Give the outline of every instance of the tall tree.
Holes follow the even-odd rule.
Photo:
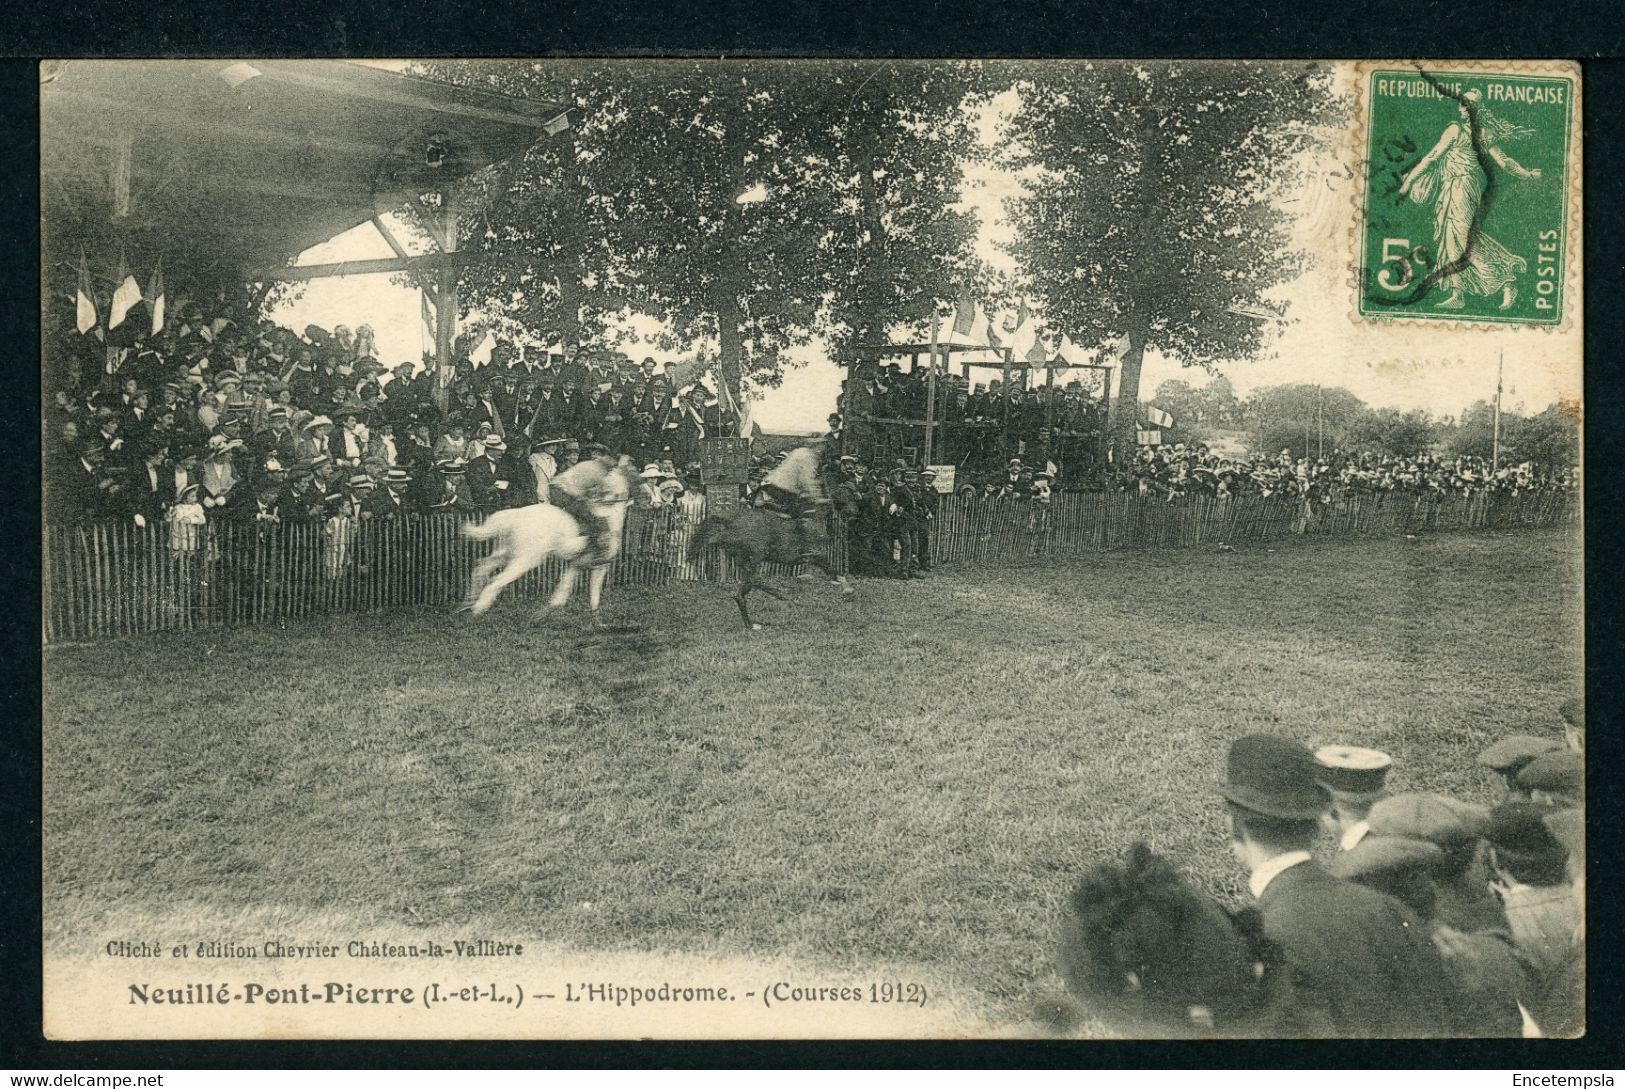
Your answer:
[[[1557,403],[1549,406],[1538,414],[1526,417],[1513,417],[1511,421],[1503,420],[1504,429],[1508,431],[1511,454],[1519,462],[1528,461],[1539,468],[1551,471],[1570,468],[1578,465],[1580,460],[1580,434],[1577,422],[1578,405]],[[1504,456],[1503,465],[1509,462]]]
[[[809,199],[805,209],[820,224],[818,268],[827,303],[818,326],[838,358],[850,358],[852,346],[885,342],[890,325],[905,325],[922,335],[938,301],[953,301],[960,287],[988,279],[974,252],[978,225],[975,214],[961,206],[967,164],[980,157],[977,122],[991,90],[988,73],[980,62],[825,61],[807,69],[793,99],[791,160]]]
[[[1321,65],[1158,62],[1128,64],[1089,62],[1032,68],[1018,87],[1021,103],[1010,123],[1011,164],[1027,180],[1026,192],[1009,202],[1015,240],[1009,245],[1031,294],[1042,300],[1049,324],[1081,343],[1122,343],[1118,404],[1137,405],[1142,361],[1148,346],[1190,367],[1247,357],[1260,349],[1277,308],[1266,293],[1301,270],[1304,259],[1289,248],[1288,221],[1276,201],[1297,175],[1302,154],[1334,108],[1329,71]],[[1132,448],[1136,419],[1126,410],[1114,420],[1112,440],[1119,457]]]
[[[1248,402],[1248,416],[1252,423],[1252,449],[1269,455],[1284,449],[1299,457],[1318,457],[1344,448],[1367,410],[1363,402],[1348,390],[1338,387],[1321,387],[1309,384],[1292,384],[1262,388]]]
[[[608,243],[622,267],[632,307],[663,320],[680,346],[715,341],[721,380],[738,394],[745,376],[765,385],[779,381],[785,349],[809,339],[821,302],[817,242],[823,226],[807,207],[818,208],[823,197],[808,191],[790,154],[794,99],[810,76],[806,66],[759,62],[684,62],[642,66],[636,78],[619,82],[604,105],[622,128],[594,149],[601,159],[599,176],[614,179],[614,190],[604,192]]]
[[[456,63],[428,66],[430,75],[516,94],[578,104],[571,133],[534,146],[515,172],[485,177],[486,211],[464,227],[466,242],[488,258],[463,275],[469,305],[539,328],[567,329],[577,313],[588,336],[622,305],[667,321],[675,347],[714,343],[727,382],[777,383],[785,348],[822,333],[842,355],[851,344],[882,340],[890,323],[923,323],[935,299],[951,299],[958,284],[976,276],[974,215],[957,206],[964,180],[963,163],[975,152],[977,107],[986,98],[980,65],[897,62],[684,62],[660,63]]]
[[[608,244],[607,195],[613,195],[618,181],[605,173],[601,147],[607,142],[628,137],[628,121],[638,114],[626,104],[647,83],[632,66],[586,61],[427,62],[419,67],[432,78],[524,98],[558,103],[571,109],[569,130],[540,140],[501,167],[473,177],[468,183],[460,232],[462,248],[477,252],[480,259],[462,270],[459,280],[461,310],[482,312],[500,328],[524,330],[548,343],[557,338],[568,351],[603,336],[610,319],[628,306],[619,266]],[[619,87],[618,108],[605,108],[605,91]]]

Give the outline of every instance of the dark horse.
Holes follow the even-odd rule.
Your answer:
[[[804,533],[788,515],[760,508],[742,507],[707,516],[697,528],[689,546],[689,556],[696,559],[709,546],[716,545],[740,567],[741,575],[736,601],[744,622],[754,630],[762,626],[752,621],[748,611],[747,598],[752,590],[759,589],[782,602],[787,600],[783,594],[759,579],[760,567],[765,561],[792,565],[805,562],[822,571],[847,594],[854,593],[844,576],[837,573],[828,559],[828,536],[821,531]],[[823,519],[815,515],[807,521],[821,526]]]

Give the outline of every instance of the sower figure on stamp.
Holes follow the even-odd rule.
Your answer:
[[[1421,205],[1433,201],[1436,256],[1448,296],[1437,305],[1443,309],[1460,309],[1465,306],[1464,291],[1484,297],[1501,292],[1500,310],[1510,309],[1517,296],[1514,278],[1527,270],[1527,262],[1477,227],[1488,179],[1480,165],[1477,147],[1480,143],[1490,159],[1516,178],[1532,180],[1541,178],[1541,170],[1525,168],[1500,148],[1502,142],[1531,134],[1531,130],[1505,122],[1481,105],[1481,93],[1475,89],[1460,96],[1459,120],[1447,126],[1435,145],[1403,179],[1398,193]]]

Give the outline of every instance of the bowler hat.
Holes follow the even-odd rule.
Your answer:
[[[1250,811],[1280,819],[1313,820],[1326,810],[1330,801],[1328,792],[1317,780],[1318,768],[1312,754],[1303,745],[1275,735],[1255,734],[1235,740],[1229,748],[1226,779],[1218,788],[1221,795],[1234,804]]]

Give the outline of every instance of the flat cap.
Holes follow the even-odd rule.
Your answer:
[[[1425,793],[1405,793],[1382,799],[1374,804],[1367,818],[1372,837],[1406,837],[1446,847],[1477,839],[1484,835],[1489,823],[1489,810],[1444,795]]]
[[[1430,866],[1444,854],[1439,846],[1429,841],[1409,837],[1366,835],[1354,848],[1339,853],[1327,867],[1337,876],[1349,879],[1419,866]]]
[[[1552,812],[1547,807],[1533,803],[1513,802],[1500,805],[1491,811],[1486,837],[1498,850],[1511,854],[1528,857],[1561,853],[1562,846],[1548,829],[1543,819]]]
[[[1544,823],[1555,840],[1572,856],[1584,856],[1584,814],[1579,808],[1565,808],[1550,812],[1544,818]]]
[[[1317,780],[1328,789],[1341,793],[1362,794],[1377,793],[1383,789],[1392,760],[1389,755],[1378,750],[1350,746],[1330,745],[1321,747],[1314,752],[1317,768]]]
[[[1515,773],[1539,756],[1560,748],[1560,743],[1555,740],[1538,738],[1526,735],[1512,735],[1501,739],[1479,754],[1475,761],[1480,765],[1504,773]]]
[[[1585,725],[1585,707],[1583,699],[1576,697],[1571,697],[1563,702],[1559,708],[1559,713],[1570,726],[1577,729],[1583,729]]]
[[[1519,772],[1517,778],[1519,785],[1530,791],[1564,792],[1578,795],[1584,788],[1584,758],[1579,752],[1567,749],[1557,749],[1541,755],[1530,761]]]

